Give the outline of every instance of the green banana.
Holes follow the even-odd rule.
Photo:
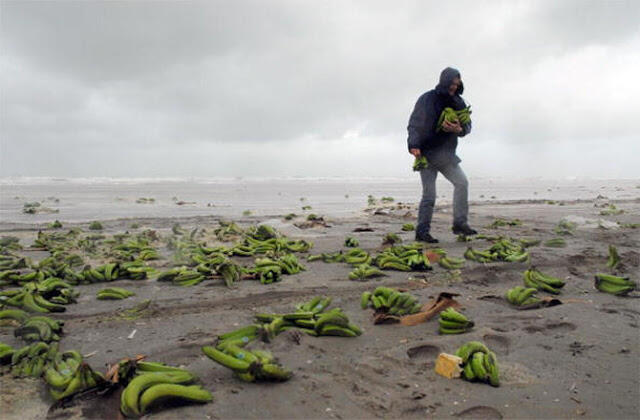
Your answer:
[[[213,398],[210,392],[197,385],[186,386],[182,385],[164,383],[152,386],[144,392],[140,398],[140,412],[145,413],[156,403],[169,399],[200,403],[206,403],[212,401]]]
[[[484,363],[485,353],[477,352],[473,354],[470,362],[474,375],[477,379],[483,381],[488,378],[488,373],[485,368]]]
[[[489,352],[484,355],[484,367],[488,374],[489,383],[494,387],[498,387],[500,383],[499,378],[499,370],[497,360],[497,358],[493,352]]]
[[[121,395],[121,411],[127,416],[138,416],[144,411],[141,407],[141,397],[146,389],[158,384],[182,384],[191,382],[195,379],[193,375],[185,370],[181,372],[147,372],[132,379],[124,390]]]
[[[470,341],[465,344],[459,348],[456,352],[456,356],[461,357],[463,363],[466,363],[473,354],[479,352],[484,353],[488,353],[489,349],[482,343],[477,341]]]
[[[243,373],[248,372],[250,365],[249,363],[243,360],[239,360],[232,356],[224,353],[212,347],[208,346],[203,346],[201,349],[206,356],[220,364],[236,372]]]

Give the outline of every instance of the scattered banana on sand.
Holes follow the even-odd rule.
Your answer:
[[[97,299],[102,300],[119,300],[128,298],[136,294],[123,288],[116,287],[112,287],[114,288],[109,288],[103,289],[97,292]]]
[[[349,279],[352,280],[365,281],[369,278],[385,276],[386,274],[376,267],[373,267],[367,264],[361,264],[356,267],[353,271],[349,273]]]
[[[624,296],[636,289],[637,285],[635,282],[631,281],[629,277],[624,277],[600,273],[595,275],[595,286],[599,291],[619,296]]]
[[[450,307],[440,312],[439,325],[439,334],[459,334],[468,332],[474,327],[475,323],[467,318],[466,316],[460,313],[451,307]]]
[[[517,286],[507,291],[505,295],[506,300],[511,304],[519,307],[524,306],[535,305],[539,304],[541,300],[535,296],[538,290],[537,288],[531,287],[526,288],[521,286]]]
[[[538,290],[542,290],[554,294],[560,294],[560,289],[564,287],[565,282],[561,279],[545,274],[534,268],[530,268],[523,273],[524,284],[529,288],[534,288]]]
[[[364,309],[371,307],[378,312],[384,312],[391,315],[400,316],[416,313],[420,311],[422,305],[419,303],[417,298],[410,294],[405,292],[401,292],[395,289],[380,286],[376,288],[373,292],[364,292],[361,296],[361,308]]]
[[[621,261],[619,254],[618,255],[617,248],[613,245],[609,245],[608,251],[609,251],[607,263],[607,267],[613,269],[617,268]]]

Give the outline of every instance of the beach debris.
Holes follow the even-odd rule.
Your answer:
[[[595,286],[599,291],[619,296],[625,296],[636,289],[637,284],[628,277],[624,277],[607,274],[599,273],[595,275]]]
[[[609,251],[607,263],[607,267],[613,269],[617,268],[621,261],[617,249],[614,245],[609,245],[608,250]]]
[[[345,252],[339,251],[332,253],[324,253],[313,255],[309,255],[306,260],[310,262],[320,260],[326,263],[331,263],[344,262],[353,265],[368,264],[372,261],[369,253],[359,248],[353,248]]]
[[[439,333],[444,335],[451,334],[459,334],[469,332],[474,327],[475,323],[464,315],[454,309],[454,308],[450,307],[440,312],[439,325]]]
[[[359,246],[359,240],[353,237],[348,237],[345,239],[344,246],[354,248]]]
[[[291,220],[298,216],[294,213],[290,213],[284,216],[285,221],[286,220]]]
[[[137,201],[134,201],[138,204],[150,204],[155,203],[155,198],[151,198],[141,197],[135,200]]]
[[[305,211],[307,210],[311,210],[312,208],[312,206],[308,205],[304,205],[306,206],[302,206],[301,209],[301,210]]]
[[[437,358],[435,364],[435,372],[440,375],[446,378],[452,379],[461,377],[462,369],[461,367],[462,363],[462,359],[458,356],[445,353],[440,353]]]
[[[457,308],[461,306],[453,297],[460,295],[456,293],[446,292],[442,292],[434,299],[421,307],[420,312],[410,315],[403,316],[400,320],[400,324],[407,326],[413,326],[427,321],[449,307]]]
[[[421,156],[415,158],[412,166],[412,170],[415,171],[420,171],[428,167],[428,162],[425,156],[421,154]]]
[[[474,382],[475,381],[486,382],[495,387],[498,387],[500,383],[499,378],[499,369],[496,355],[487,348],[483,343],[476,341],[470,341],[459,347],[455,354],[462,359],[462,370],[463,368],[462,378],[468,381]]]
[[[385,276],[386,274],[377,268],[378,267],[373,267],[367,264],[359,264],[354,270],[349,273],[349,280],[355,280],[364,281],[370,278]]]
[[[382,243],[384,245],[393,245],[397,243],[401,243],[403,241],[402,240],[397,234],[393,233],[386,233],[384,237]]]
[[[185,205],[194,205],[197,203],[192,201],[191,202],[187,201],[179,200],[180,201],[176,201],[175,204],[180,206]],[[244,211],[243,214],[244,216]]]
[[[362,232],[373,232],[374,230],[373,228],[367,227],[357,227],[353,229],[354,234],[355,233]]]
[[[135,330],[132,330],[130,334],[127,337],[127,339],[133,339],[136,333],[137,333],[137,329],[133,329]]]
[[[524,284],[529,288],[533,288],[537,290],[542,290],[554,294],[560,294],[560,289],[564,287],[565,283],[562,279],[545,274],[533,267],[524,271],[523,276]]]
[[[389,196],[382,196],[380,200],[384,203],[390,203],[394,202],[394,198]]]

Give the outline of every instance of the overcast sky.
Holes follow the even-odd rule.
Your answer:
[[[0,176],[413,176],[406,144],[408,118],[419,95],[435,86],[440,71],[448,65],[460,69],[465,86],[464,98],[472,105],[474,132],[461,140],[458,152],[469,177],[583,176],[640,179],[640,1],[301,1],[206,1],[121,2],[1,1],[0,13]]]

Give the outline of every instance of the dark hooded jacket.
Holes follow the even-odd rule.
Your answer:
[[[462,125],[462,134],[449,133],[442,131],[436,132],[437,121],[445,107],[450,107],[457,111],[467,106],[461,96],[464,89],[462,82],[454,95],[449,95],[448,88],[455,77],[460,77],[459,70],[447,66],[441,73],[438,85],[433,89],[420,96],[409,119],[408,130],[408,149],[418,148],[432,166],[440,168],[450,164],[457,164],[462,160],[455,154],[459,137],[463,137],[471,131],[471,123]]]

